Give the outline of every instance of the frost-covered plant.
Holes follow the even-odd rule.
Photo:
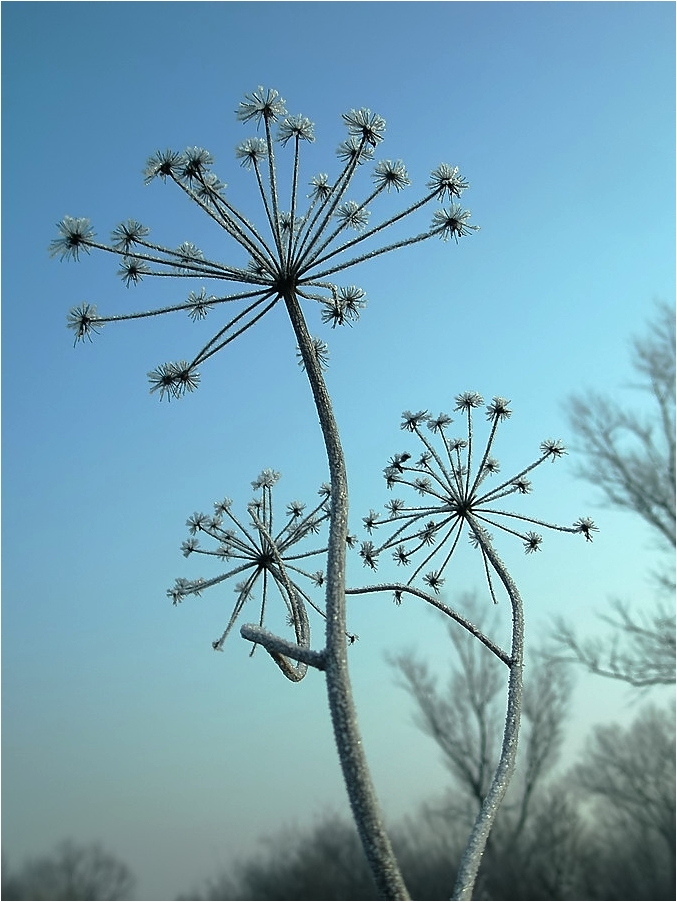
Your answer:
[[[526,476],[548,460],[554,462],[566,453],[562,441],[550,439],[542,441],[538,458],[507,479],[499,479],[500,463],[492,454],[499,424],[513,415],[507,399],[495,396],[485,409],[490,430],[483,450],[477,455],[472,411],[485,403],[477,392],[465,392],[457,396],[455,410],[465,419],[463,436],[451,438],[446,434],[454,419],[444,412],[434,417],[425,410],[403,412],[401,428],[417,436],[424,449],[416,461],[408,450],[392,455],[383,473],[389,489],[403,489],[420,497],[409,502],[397,497],[385,503],[386,517],[373,510],[362,520],[370,535],[382,528],[387,537],[377,545],[371,539],[362,543],[360,551],[364,566],[376,571],[380,554],[389,551],[398,566],[413,566],[413,571],[406,583],[383,584],[346,590],[349,595],[393,590],[398,605],[407,592],[443,611],[487,646],[509,669],[507,713],[499,762],[463,855],[453,898],[470,899],[487,839],[515,768],[523,691],[524,641],[524,614],[521,596],[507,568],[497,553],[489,527],[520,540],[526,553],[539,551],[543,536],[531,527],[584,535],[589,542],[596,527],[590,518],[581,518],[571,526],[560,526],[505,508],[505,499],[530,493],[532,484]],[[511,651],[503,650],[471,623],[437,599],[452,558],[465,529],[473,546],[480,551],[489,592],[494,603],[498,603],[492,572],[506,590],[512,609]],[[415,587],[417,577],[434,592],[434,597]]]
[[[251,486],[262,493],[247,505],[250,523],[245,525],[232,512],[232,500],[227,498],[214,504],[214,515],[195,513],[187,520],[190,536],[182,545],[183,556],[210,555],[233,565],[224,573],[206,580],[178,578],[167,593],[175,605],[189,595],[200,595],[202,591],[236,576],[243,577],[235,586],[236,602],[225,630],[212,644],[213,650],[220,650],[247,602],[253,599],[255,590],[260,592],[260,614],[258,628],[262,629],[271,591],[277,593],[286,607],[287,621],[294,631],[293,643],[266,633],[268,651],[288,679],[298,682],[306,675],[308,662],[319,669],[324,669],[322,654],[310,651],[310,629],[306,605],[324,617],[324,612],[313,599],[308,589],[302,589],[299,579],[315,588],[323,587],[325,580],[324,570],[310,572],[299,565],[307,559],[326,556],[327,547],[299,550],[296,546],[317,535],[330,516],[330,486],[323,484],[319,490],[320,502],[307,514],[305,503],[292,501],[286,506],[284,526],[278,531],[274,526],[272,489],[281,476],[276,470],[264,469]],[[203,548],[197,535],[217,542],[216,549]],[[355,537],[347,535],[347,545],[355,545]],[[351,644],[358,638],[348,632],[347,637]],[[298,664],[290,664],[287,652]]]
[[[285,306],[294,334],[299,362],[309,381],[325,444],[330,483],[320,490],[321,500],[307,515],[301,502],[291,502],[280,525],[273,520],[273,487],[280,474],[266,469],[252,485],[259,494],[248,507],[248,519],[236,517],[227,498],[212,515],[194,514],[188,521],[190,536],[182,545],[185,556],[210,555],[229,564],[226,572],[208,579],[179,579],[168,593],[174,603],[233,577],[237,578],[235,606],[224,630],[212,646],[219,651],[248,601],[259,592],[259,623],[242,625],[240,635],[267,650],[288,679],[299,681],[311,665],[325,674],[337,748],[355,821],[378,889],[385,898],[406,899],[408,895],[383,824],[364,752],[349,680],[347,646],[357,638],[346,629],[346,550],[357,542],[348,532],[348,492],[344,455],[323,373],[329,359],[327,342],[309,334],[303,307],[318,304],[322,322],[332,328],[356,322],[367,301],[364,290],[354,284],[337,284],[335,277],[356,265],[435,236],[457,241],[477,228],[458,201],[468,185],[456,167],[443,163],[432,171],[424,193],[412,203],[374,223],[371,209],[384,194],[403,191],[411,182],[401,160],[381,159],[372,168],[370,189],[351,198],[355,176],[371,162],[384,137],[385,120],[365,108],[343,114],[348,137],[337,148],[338,170],[331,177],[323,171],[311,178],[306,196],[300,186],[301,148],[315,140],[313,124],[302,115],[289,116],[278,91],[259,87],[239,104],[236,118],[262,132],[244,139],[235,150],[241,166],[252,174],[261,202],[260,215],[249,218],[233,206],[206,150],[198,147],[156,152],[146,163],[145,182],[172,182],[233,240],[236,256],[228,263],[209,258],[190,240],[169,248],[151,240],[149,227],[130,219],[115,227],[108,242],[98,239],[88,219],[63,217],[49,251],[62,259],[76,260],[96,249],[118,257],[121,280],[128,288],[154,277],[190,280],[188,296],[153,310],[105,316],[89,301],[71,309],[67,322],[77,341],[91,340],[106,324],[184,311],[193,322],[216,317],[224,304],[226,312],[207,343],[182,360],[162,363],[149,373],[150,391],[170,400],[198,388],[201,366],[262,319],[276,305]],[[423,436],[418,415],[409,415],[409,427],[429,448],[429,458],[407,467],[408,455],[395,455],[388,470],[389,483],[407,482],[421,493],[429,507],[409,508],[391,503],[389,520],[396,528],[392,538],[378,549],[365,542],[361,551],[364,562],[375,568],[378,553],[391,549],[401,563],[433,541],[442,556],[423,580],[438,592],[462,523],[468,524],[480,549],[487,575],[493,567],[513,601],[513,648],[510,657],[449,607],[409,583],[394,590],[418,595],[447,613],[496,652],[508,664],[513,682],[518,671],[516,645],[522,638],[521,601],[484,528],[484,506],[525,486],[528,467],[517,478],[520,488],[506,483],[488,495],[480,485],[495,468],[489,451],[498,422],[510,414],[495,401],[491,437],[476,477],[463,470],[459,446],[438,456]],[[264,618],[272,595],[281,597],[294,636],[288,640],[265,629]],[[422,230],[388,242],[386,232],[431,204],[439,204]],[[326,626],[324,649],[310,648],[309,606],[323,615]],[[283,187],[278,166],[279,148],[290,153],[290,182]],[[489,830],[476,839],[469,854],[476,872]],[[511,742],[516,743],[520,700],[513,690]],[[448,418],[440,417],[428,425],[443,438]],[[329,537],[317,547],[311,539],[326,522]],[[321,555],[325,568],[311,571],[304,561]],[[471,430],[470,410],[479,396],[469,395],[465,404]],[[520,536],[536,550],[539,542],[531,532]],[[434,559],[432,552],[413,574],[417,577]],[[542,460],[563,453],[555,442]],[[462,893],[472,892],[472,876],[463,881]],[[311,592],[324,591],[324,611]],[[214,549],[201,546],[204,537],[217,544]],[[365,523],[370,530],[376,526],[375,514]],[[505,770],[496,778],[506,784],[509,775]]]
[[[385,120],[365,108],[342,115],[349,135],[336,151],[343,168],[330,180],[325,172],[312,177],[305,210],[301,210],[299,171],[302,145],[314,141],[314,124],[302,116],[289,116],[278,92],[260,87],[240,103],[236,116],[243,122],[263,126],[265,137],[250,137],[239,144],[235,152],[242,166],[254,173],[262,201],[265,230],[251,222],[227,200],[226,186],[213,171],[213,156],[203,148],[191,147],[182,152],[158,151],[146,162],[145,181],[172,181],[243,249],[246,261],[234,266],[208,259],[197,246],[188,240],[171,249],[149,240],[150,229],[133,219],[116,226],[108,243],[98,240],[89,219],[65,216],[58,225],[59,236],[51,243],[50,252],[62,259],[79,260],[81,253],[96,249],[114,254],[120,259],[119,275],[128,287],[150,276],[226,282],[242,286],[235,293],[217,294],[191,290],[185,300],[150,311],[103,316],[94,304],[84,303],[70,310],[68,321],[76,342],[92,338],[106,323],[157,316],[185,310],[193,321],[202,320],[219,305],[239,303],[240,308],[190,360],[164,363],[148,374],[152,390],[169,399],[194,390],[200,381],[198,367],[263,318],[278,302],[287,304],[293,323],[301,317],[300,300],[320,304],[322,320],[333,327],[356,321],[367,302],[365,291],[354,285],[337,286],[334,275],[364,261],[435,236],[457,240],[478,228],[469,223],[470,213],[455,202],[469,185],[456,168],[443,163],[432,172],[424,195],[401,211],[368,228],[371,204],[383,193],[400,192],[411,183],[402,161],[380,160],[372,172],[373,187],[362,201],[345,200],[359,167],[372,160],[385,132]],[[435,211],[429,227],[417,234],[389,243],[377,243],[387,229],[433,201],[450,202]],[[292,182],[283,193],[278,183],[276,144],[284,148],[293,145]]]
[[[549,439],[541,443],[539,457],[515,475],[488,489],[486,481],[500,471],[500,463],[491,455],[499,423],[512,415],[508,400],[495,396],[485,411],[491,427],[479,464],[473,468],[473,409],[483,405],[483,399],[477,392],[466,392],[456,397],[455,411],[462,411],[466,418],[465,436],[448,438],[445,432],[454,420],[444,412],[433,418],[427,411],[404,412],[401,428],[415,434],[426,449],[414,464],[408,452],[393,455],[384,471],[388,489],[406,485],[423,499],[414,505],[395,497],[385,505],[388,515],[384,521],[373,509],[362,521],[370,534],[381,525],[400,524],[377,548],[372,541],[363,542],[360,551],[364,564],[376,570],[379,554],[389,549],[398,565],[408,565],[413,555],[423,551],[423,558],[406,584],[411,585],[427,566],[436,565],[421,578],[437,595],[445,581],[444,574],[460,539],[464,525],[468,527],[470,542],[481,551],[488,585],[492,599],[497,602],[484,542],[493,540],[486,527],[492,527],[521,539],[526,554],[540,550],[542,535],[531,529],[518,530],[518,523],[570,533],[583,533],[589,541],[595,528],[591,520],[583,517],[571,527],[560,526],[511,511],[496,506],[495,502],[513,495],[523,495],[531,492],[531,483],[526,475],[548,460],[554,461],[566,453],[562,441]],[[428,437],[421,427],[424,422],[433,436]]]

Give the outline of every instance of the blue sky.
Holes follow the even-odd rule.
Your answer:
[[[253,132],[233,116],[240,98],[260,84],[278,89],[292,111],[314,120],[316,139],[303,158],[306,174],[336,171],[335,147],[346,137],[340,114],[363,105],[385,117],[388,129],[377,158],[403,159],[413,183],[402,203],[422,195],[431,170],[442,162],[458,166],[471,185],[463,200],[482,230],[456,244],[435,239],[366,264],[348,278],[365,289],[370,303],[355,328],[333,332],[309,309],[310,330],[331,344],[330,386],[349,464],[352,530],[388,497],[380,474],[390,454],[404,449],[399,417],[404,408],[452,411],[454,396],[467,389],[510,398],[514,412],[495,449],[506,473],[531,461],[544,437],[568,438],[564,404],[568,394],[594,387],[641,406],[629,365],[629,338],[643,328],[655,298],[674,298],[674,4],[667,3],[8,3],[2,5],[3,45],[3,847],[11,863],[46,850],[63,837],[98,840],[134,867],[140,899],[167,899],[208,877],[279,827],[346,806],[319,674],[294,687],[260,651],[250,661],[247,645],[234,634],[221,655],[209,648],[227,622],[234,595],[229,585],[173,608],[164,593],[178,575],[197,576],[196,565],[179,554],[187,517],[227,494],[244,510],[252,481],[265,466],[280,470],[279,502],[312,498],[327,475],[316,421],[287,322],[278,309],[203,368],[200,391],[169,405],[148,394],[146,372],[161,362],[192,356],[203,333],[184,316],[109,326],[92,343],[74,347],[64,322],[68,308],[87,300],[110,314],[182,301],[163,279],[125,289],[114,261],[93,255],[76,264],[50,259],[46,250],[63,215],[89,217],[102,237],[129,216],[147,224],[162,244],[191,240],[228,263],[233,245],[170,185],[143,185],[144,162],[156,149],[206,146],[233,199],[255,218],[251,174],[238,167],[233,147]],[[602,508],[593,488],[575,478],[576,454],[538,474],[529,512],[564,524],[590,514],[602,527],[592,546],[570,536],[548,536],[541,554],[525,557],[518,542],[504,550],[524,597],[533,647],[558,612],[589,630],[610,596],[651,602],[647,575],[657,560],[650,535],[636,518]],[[377,786],[388,816],[396,818],[447,784],[436,750],[412,725],[412,710],[385,663],[385,652],[415,648],[443,671],[451,647],[440,621],[427,611],[377,596],[351,602],[348,621],[361,640],[350,650],[355,691]],[[592,723],[631,716],[629,695],[603,681],[581,678],[571,723],[572,755]],[[445,588],[449,604],[463,590],[484,588],[478,562],[468,553]],[[349,573],[353,584],[365,578],[356,562]],[[428,212],[411,229],[427,228]]]

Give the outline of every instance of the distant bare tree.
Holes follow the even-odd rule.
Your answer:
[[[673,712],[647,707],[630,727],[597,727],[574,770],[558,778],[542,779],[558,747],[562,718],[551,712],[560,710],[562,693],[541,698],[532,678],[533,701],[537,711],[547,711],[546,719],[535,718],[531,731],[546,737],[543,743],[534,742],[534,763],[522,762],[522,802],[528,782],[524,772],[541,773],[531,793],[527,816],[514,835],[522,812],[521,806],[503,807],[484,857],[473,897],[482,900],[674,900],[675,726]],[[335,816],[327,816],[305,829],[283,828],[247,858],[197,892],[181,897],[187,900],[367,900],[380,898],[361,853],[354,825]],[[448,900],[450,876],[461,860],[467,828],[458,815],[435,804],[414,812],[392,830],[394,847],[413,900]],[[557,669],[547,678],[547,670],[539,665],[540,689],[559,682]],[[469,782],[465,799],[469,805],[473,791]]]
[[[461,809],[474,808],[473,815],[482,804],[496,765],[504,716],[504,688],[501,678],[501,662],[481,644],[472,642],[467,632],[449,628],[449,635],[454,648],[454,662],[446,688],[441,690],[427,662],[406,652],[389,658],[402,685],[416,702],[416,724],[437,743],[461,793]],[[563,726],[571,691],[571,683],[566,666],[540,663],[537,659],[525,676],[523,740],[519,758],[520,775],[516,780],[511,802],[505,806],[506,812],[513,812],[511,833],[515,836],[523,829],[535,787],[556,761],[563,736]],[[462,606],[473,615],[479,610],[473,597],[466,594]]]
[[[591,898],[620,899],[674,899],[675,876],[675,713],[672,707],[646,706],[628,728],[615,725],[597,727],[589,741],[582,761],[573,771],[574,783],[578,785],[596,823],[600,854],[596,855],[589,874],[594,886],[600,869],[604,873],[605,895],[591,895]]]
[[[582,817],[576,799],[563,783],[551,787],[549,780],[547,788],[541,784],[530,805],[529,816],[518,838],[513,842],[509,829],[501,830],[488,853],[488,860],[480,872],[475,898],[489,900],[579,900],[587,898],[582,890],[589,861],[590,826]],[[600,875],[600,885],[604,886],[604,875]]]
[[[592,392],[572,397],[569,403],[570,421],[585,456],[585,463],[580,466],[580,474],[601,490],[610,504],[640,515],[671,546],[675,546],[675,313],[666,303],[660,303],[645,335],[633,340],[633,366],[641,378],[638,388],[650,394],[654,411],[648,419],[601,394]]]
[[[14,874],[3,865],[2,900],[76,900],[116,900],[128,898],[134,884],[133,875],[127,866],[96,844],[80,846],[66,840],[58,846],[52,855],[29,860]]]
[[[656,602],[651,611],[634,614],[627,603],[614,599],[609,603],[614,613],[610,615],[600,615],[600,619],[612,626],[612,633],[606,638],[581,639],[563,618],[557,619],[555,639],[559,649],[563,649],[592,673],[622,681],[638,688],[646,689],[654,685],[675,683],[675,610],[663,602]]]
[[[673,708],[662,709],[652,705],[645,708],[628,729],[616,725],[596,727],[588,745],[584,762],[577,767],[575,774],[578,783],[596,802],[602,816],[624,826],[634,824],[644,833],[650,833],[674,855],[675,848],[675,717]]]
[[[521,796],[517,809],[518,819],[512,830],[513,836],[518,836],[522,831],[530,811],[530,807],[536,788],[542,789],[543,780],[556,764],[560,754],[564,737],[564,726],[568,711],[572,688],[570,675],[566,666],[559,665],[555,667],[538,657],[531,672],[526,678],[525,702],[526,738],[521,754],[522,767]]]
[[[461,795],[460,808],[466,811],[471,801],[474,815],[481,805],[486,794],[495,769],[497,754],[496,744],[500,741],[501,695],[503,684],[500,662],[482,646],[468,643],[464,634],[450,629],[450,635],[459,663],[452,671],[446,691],[438,689],[438,679],[427,662],[407,652],[390,657],[390,662],[397,671],[400,684],[409,692],[416,704],[415,721],[418,727],[435,741],[443,754],[444,763],[456,779]]]
[[[633,341],[633,367],[640,377],[639,388],[650,394],[652,413],[641,415],[599,393],[591,392],[569,399],[570,421],[585,459],[578,473],[598,488],[609,505],[639,515],[650,528],[662,547],[668,549],[675,547],[675,314],[667,304],[660,303],[645,335]],[[675,683],[675,617],[673,607],[658,602],[652,611],[635,614],[626,602],[615,600],[612,604],[612,614],[602,617],[613,629],[608,637],[582,640],[562,618],[556,622],[554,638],[559,651],[585,666],[590,672],[623,681],[638,687]],[[671,563],[659,577],[662,587],[675,590],[674,570]]]
[[[257,853],[206,884],[205,888],[182,898],[193,900],[364,900],[380,898],[361,849],[359,837],[353,824],[332,815],[327,815],[313,826],[302,830],[287,827],[263,843]]]

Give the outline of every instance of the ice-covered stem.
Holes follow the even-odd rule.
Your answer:
[[[301,665],[311,666],[321,670],[325,670],[325,653],[316,651],[285,639],[256,624],[243,624],[240,629],[240,635],[245,639],[265,648],[287,678],[296,683],[305,676],[305,671],[301,671],[290,664],[288,659],[297,660]]]
[[[331,510],[327,558],[325,670],[329,705],[337,748],[353,815],[377,888],[384,898],[402,900],[410,898],[404,883],[388,837],[385,830],[363,747],[347,664],[346,611],[345,595],[346,541],[348,530],[348,489],[345,460],[329,395],[299,303],[293,289],[284,291],[284,299],[311,388],[325,443],[331,482]]]
[[[488,535],[473,516],[469,516],[468,522],[487,559],[498,575],[509,596],[512,610],[512,629],[511,652],[506,718],[499,761],[490,786],[474,825],[463,854],[452,898],[456,900],[471,900],[478,872],[491,830],[515,769],[523,694],[524,636],[524,620],[522,598],[505,565],[496,553]]]
[[[439,599],[413,586],[400,583],[382,583],[377,585],[355,588],[346,588],[346,594],[351,595],[366,594],[374,592],[392,591],[395,595],[396,603],[400,605],[402,594],[410,594],[425,601],[455,621],[481,642],[507,666],[511,666],[511,657],[480,630],[477,626],[454,610]]]

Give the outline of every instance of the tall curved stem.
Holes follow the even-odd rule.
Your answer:
[[[500,758],[491,784],[474,825],[463,854],[452,898],[456,900],[467,900],[471,899],[481,861],[491,830],[515,769],[523,694],[524,640],[524,618],[522,601],[518,590],[505,565],[496,553],[485,532],[479,528],[473,530],[486,556],[502,582],[509,596],[512,609],[512,636],[507,708]]]
[[[331,480],[331,514],[329,528],[326,589],[326,631],[325,670],[329,705],[337,748],[354,819],[379,892],[387,899],[406,900],[410,898],[400,872],[388,837],[385,830],[363,748],[347,665],[346,612],[345,591],[346,545],[348,526],[348,489],[345,461],[329,395],[295,291],[289,290],[283,296],[301,354],[313,395],[325,443]]]

